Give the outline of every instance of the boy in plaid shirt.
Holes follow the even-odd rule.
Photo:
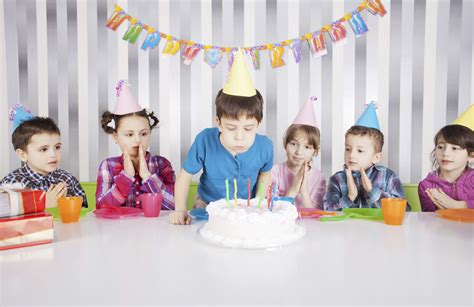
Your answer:
[[[347,208],[381,208],[381,198],[405,198],[402,183],[396,174],[387,167],[376,165],[381,159],[384,137],[381,131],[375,111],[375,103],[370,103],[355,125],[350,128],[346,133],[345,138],[344,170],[336,173],[329,178],[328,188],[324,198],[324,210],[333,211],[337,211]],[[407,211],[411,207],[407,203]]]
[[[88,207],[85,193],[78,181],[73,175],[59,168],[61,157],[61,143],[60,130],[51,118],[43,117],[33,117],[30,112],[20,105],[17,105],[10,110],[10,119],[14,121],[14,131],[12,135],[12,140],[13,146],[18,156],[22,162],[22,167],[13,171],[3,178],[1,182],[2,185],[19,185],[24,188],[42,190],[46,191],[46,208],[55,207],[57,203],[58,198],[66,196],[81,196],[83,200],[82,206],[86,208]]]

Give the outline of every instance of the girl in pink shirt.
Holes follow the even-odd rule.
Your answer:
[[[312,104],[317,98],[311,97],[303,107],[292,125],[289,126],[285,134],[283,142],[287,157],[287,161],[276,165],[272,169],[272,177],[276,184],[276,192],[277,196],[285,196],[295,198],[295,205],[298,207],[323,209],[323,197],[325,192],[326,184],[325,179],[320,171],[312,167],[312,159],[318,155],[320,148],[320,132],[317,127]]]
[[[423,211],[434,211],[438,209],[464,209],[462,208],[474,209],[474,170],[469,166],[474,160],[474,133],[470,128],[457,124],[444,126],[436,135],[434,139],[435,148],[431,154],[433,163],[436,169],[430,172],[425,179],[420,182],[418,189],[421,205]]]

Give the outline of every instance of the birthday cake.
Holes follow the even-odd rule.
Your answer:
[[[233,199],[229,204],[225,199],[210,203],[206,209],[209,216],[209,221],[199,231],[200,235],[206,240],[219,245],[238,248],[264,248],[282,246],[293,242],[302,237],[305,233],[305,228],[297,223],[298,213],[295,206],[287,201],[275,200],[270,211],[265,200],[258,207],[258,199],[251,199],[249,205],[246,200],[239,199],[236,205]]]

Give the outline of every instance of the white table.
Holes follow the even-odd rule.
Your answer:
[[[334,222],[320,222],[313,220],[304,220],[307,232],[306,236],[295,244],[273,250],[237,250],[211,246],[198,237],[197,230],[204,222],[197,222],[189,226],[176,226],[168,224],[168,212],[156,219],[138,218],[123,220],[99,220],[92,214],[75,224],[55,223],[55,242],[51,244],[0,252],[1,277],[0,305],[19,304],[127,304],[131,305],[150,304],[349,304],[417,304],[473,305],[474,225],[443,220],[430,213],[408,213],[403,227],[387,226],[380,222],[357,220]]]

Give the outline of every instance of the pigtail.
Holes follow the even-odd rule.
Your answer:
[[[150,124],[150,128],[152,129],[158,125],[159,121],[159,119],[155,116],[153,111],[147,114],[149,119]],[[153,123],[151,123],[151,120],[153,120]]]
[[[108,134],[112,134],[116,132],[115,119],[115,115],[112,113],[108,111],[106,111],[102,114],[101,121],[101,126],[104,131]]]

